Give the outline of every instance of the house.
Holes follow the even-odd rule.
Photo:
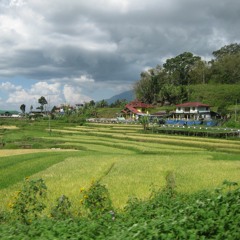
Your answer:
[[[148,114],[148,109],[154,107],[150,104],[147,104],[142,102],[138,100],[135,100],[125,105],[124,109],[121,112],[122,116],[126,118],[136,119],[140,116]]]
[[[76,108],[72,106],[71,106],[68,104],[62,104],[59,106],[55,106],[54,109],[54,113],[60,114],[63,115],[67,112],[73,112]]]
[[[173,117],[177,119],[184,119],[189,120],[187,119],[202,120],[207,120],[211,119],[211,114],[210,105],[199,102],[187,102],[185,103],[176,105],[176,109],[174,113],[173,111]]]

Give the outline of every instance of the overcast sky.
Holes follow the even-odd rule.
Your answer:
[[[35,109],[38,105],[38,99],[43,95],[49,102],[51,106],[63,103],[75,104],[95,100],[107,99],[112,96],[131,89],[134,82],[138,80],[141,72],[162,63],[169,58],[188,51],[207,59],[213,58],[212,52],[228,44],[240,42],[240,0],[66,0],[0,0],[0,109],[10,109],[19,110],[21,103],[26,105],[27,112],[32,104]]]

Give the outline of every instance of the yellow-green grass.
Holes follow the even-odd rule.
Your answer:
[[[13,130],[14,129],[18,129],[18,127],[13,125],[13,126],[8,125],[10,126],[6,125],[2,125],[1,127],[0,125],[0,129],[9,129]]]
[[[169,152],[169,154],[174,153],[178,151],[182,153],[185,152],[196,152],[203,151],[203,149],[195,147],[179,146],[171,146],[167,144],[156,143],[148,142],[128,141],[126,145],[126,140],[103,137],[85,136],[71,135],[73,136],[58,137],[51,138],[58,141],[63,141],[65,145],[84,147],[79,149],[92,150],[96,150],[108,152],[113,148],[115,148],[114,151],[119,151],[121,154],[124,148],[125,153],[127,151],[139,153],[150,153],[154,154],[158,153],[159,154]],[[44,139],[49,139],[48,137]]]
[[[173,136],[153,134],[141,134],[137,128],[133,131],[132,125],[129,125],[129,129],[115,129],[111,132],[112,125],[98,128],[95,125],[93,129],[89,126],[85,127],[54,129],[52,136],[41,138],[43,139],[57,141],[60,147],[82,149],[79,153],[74,155],[70,152],[64,156],[64,159],[30,176],[32,178],[43,178],[48,188],[48,198],[47,203],[50,208],[57,198],[64,194],[69,197],[73,205],[73,209],[77,211],[80,207],[80,187],[88,188],[93,180],[99,180],[106,185],[109,190],[114,206],[122,208],[130,196],[136,196],[142,198],[147,197],[150,193],[151,184],[161,187],[166,186],[165,177],[168,171],[173,171],[176,181],[177,191],[182,192],[189,193],[203,189],[213,189],[219,186],[225,180],[240,182],[240,153],[238,141],[234,141],[215,139]],[[4,208],[14,195],[14,191],[19,190],[21,180],[16,185],[0,190],[0,201],[4,202]]]
[[[65,150],[59,149],[1,149],[0,152],[0,157],[9,156],[18,155],[22,155],[31,153],[35,153],[52,152],[59,152],[59,151],[63,152],[70,151],[74,151],[71,149],[63,149]]]
[[[15,155],[0,157],[0,189],[6,188],[20,181],[26,177],[36,173],[40,171],[44,170],[50,166],[64,160],[68,155],[69,151],[64,152],[62,151],[47,152],[30,153],[23,155]]]
[[[235,152],[239,152],[240,154],[240,141],[227,140],[217,139],[211,139],[209,140],[205,138],[197,138],[189,137],[191,138],[185,137],[171,136],[170,137],[166,135],[148,134],[145,135],[141,134],[137,134],[129,133],[126,131],[122,132],[124,133],[117,132],[119,133],[109,132],[92,131],[87,133],[88,135],[105,137],[109,137],[117,139],[122,139],[136,141],[143,141],[163,143],[171,145],[186,146],[199,147],[207,149],[223,151],[225,150],[228,152],[232,150]],[[70,130],[54,130],[56,131],[60,131],[64,133],[68,133],[77,134],[78,131]]]
[[[88,188],[92,180],[96,180],[101,179],[101,183],[105,184],[109,190],[114,206],[122,208],[125,204],[129,197],[134,196],[145,198],[150,194],[150,189],[152,184],[158,187],[165,187],[165,177],[168,171],[174,171],[177,187],[177,191],[182,192],[189,193],[203,189],[213,189],[221,185],[224,180],[234,181],[239,182],[240,161],[234,161],[214,160],[210,154],[203,153],[198,155],[194,154],[190,155],[185,155],[177,154],[173,156],[169,155],[141,155],[136,154],[132,155],[122,153],[122,155],[111,153],[106,154],[88,153],[87,155],[66,158],[65,161],[59,163],[52,166],[47,169],[32,176],[32,178],[43,178],[48,186],[48,205],[52,206],[57,198],[64,194],[68,196],[73,204],[73,208],[77,211],[80,207],[80,187]],[[5,192],[5,203],[10,201],[9,194],[7,197]],[[224,159],[225,154],[222,154],[220,158]],[[111,168],[110,172],[107,171]],[[220,157],[218,154],[218,160]]]

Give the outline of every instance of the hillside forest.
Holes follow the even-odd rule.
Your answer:
[[[177,104],[188,101],[201,101],[223,109],[230,105],[235,105],[240,99],[239,93],[240,89],[240,44],[236,43],[232,43],[212,52],[213,57],[210,61],[206,61],[190,52],[185,52],[175,57],[166,60],[163,65],[158,65],[140,74],[140,78],[134,85],[134,90],[136,97],[146,103],[162,105],[168,104],[170,105]]]

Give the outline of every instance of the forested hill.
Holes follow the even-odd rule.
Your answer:
[[[134,100],[134,94],[133,90],[128,90],[130,91],[126,91],[120,94],[114,96],[109,99],[106,99],[106,100],[109,105],[112,104],[118,100],[123,100],[123,99],[129,102],[130,101]]]
[[[199,56],[197,56],[189,52],[185,52],[175,57],[166,60],[166,61],[163,65],[159,65],[140,74],[140,79],[134,84],[134,91],[137,98],[147,103],[158,104],[163,104],[167,102],[173,105],[176,104],[188,101],[201,101],[217,107],[224,107],[238,103],[240,104],[240,44],[236,43],[233,43],[213,52],[213,59],[210,61],[205,61]]]

